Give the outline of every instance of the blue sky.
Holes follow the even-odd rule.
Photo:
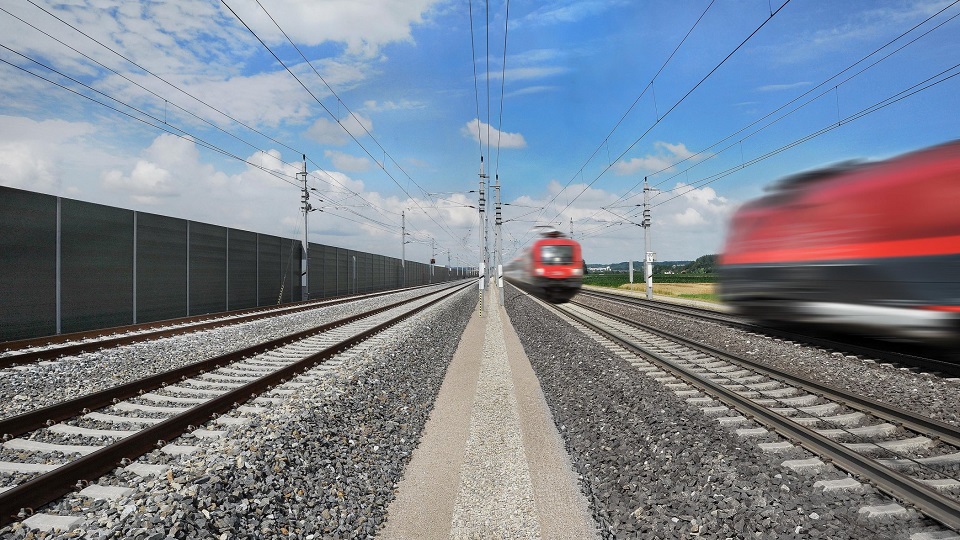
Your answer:
[[[154,2],[10,0],[0,4],[0,184],[89,201],[296,238],[302,229],[295,175],[306,152],[315,212],[310,213],[310,241],[399,256],[401,212],[407,217],[407,258],[426,262],[434,243],[439,263],[476,264],[478,249],[477,189],[481,153],[491,180],[499,173],[503,201],[505,258],[532,238],[532,225],[553,223],[582,241],[587,262],[605,263],[642,258],[642,230],[637,226],[643,176],[660,191],[653,196],[653,248],[659,260],[691,259],[720,251],[731,212],[782,176],[852,158],[880,159],[960,137],[960,67],[960,3],[948,1],[704,0],[600,0],[514,1],[507,3],[458,0],[251,0]],[[921,91],[877,109],[910,88]]]

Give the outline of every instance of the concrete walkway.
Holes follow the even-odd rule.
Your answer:
[[[504,310],[497,303],[496,289],[488,288],[482,318],[477,310],[467,327],[444,380],[419,446],[414,452],[394,500],[388,510],[387,523],[380,536],[390,539],[438,539],[523,538],[572,539],[597,538],[595,527],[535,375]]]

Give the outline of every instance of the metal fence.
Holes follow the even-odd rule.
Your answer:
[[[301,241],[63,198],[0,186],[0,341],[29,338],[297,301],[301,300]],[[309,298],[318,298],[370,292],[462,278],[466,271],[407,261],[404,273],[400,259],[313,243],[309,244]]]

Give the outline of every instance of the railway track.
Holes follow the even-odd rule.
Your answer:
[[[18,365],[22,365],[109,348],[248,322],[330,306],[374,297],[384,294],[379,292],[367,294],[307,301],[277,306],[267,306],[206,315],[192,316],[147,323],[13,341],[0,343],[0,369]],[[423,286],[395,291],[419,289]]]
[[[120,463],[126,463],[159,447],[173,453],[183,449],[166,443],[188,433],[200,438],[219,435],[215,430],[197,430],[193,427],[201,425],[370,337],[434,304],[452,296],[473,283],[460,283],[356,315],[165,373],[0,421],[0,433],[4,433],[4,442],[0,451],[0,471],[15,484],[0,493],[0,525],[29,516],[32,511],[109,472]],[[260,397],[260,404],[271,405],[271,399]]]
[[[651,310],[713,323],[740,329],[745,331],[809,345],[829,350],[840,351],[850,355],[858,355],[901,366],[954,377],[960,377],[960,363],[930,356],[937,351],[930,351],[931,355],[920,355],[907,352],[901,343],[883,343],[878,345],[872,340],[857,340],[849,339],[841,341],[823,336],[797,332],[792,330],[753,323],[740,317],[714,310],[654,300],[642,299],[615,293],[582,289],[575,300],[594,299],[615,303],[632,309]]]
[[[817,484],[825,490],[843,489],[858,490],[867,481],[900,502],[881,507],[863,508],[860,512],[907,515],[912,507],[954,531],[960,530],[960,428],[904,411],[824,385],[780,372],[746,358],[739,357],[598,309],[573,303],[550,307],[563,317],[635,356],[630,362],[724,425],[736,429],[739,437],[755,439],[762,451],[796,455],[798,447],[809,451],[814,457],[784,460],[783,466],[797,470],[836,471],[830,464],[852,476],[846,479],[839,472]]]

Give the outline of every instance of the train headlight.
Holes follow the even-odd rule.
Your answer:
[[[535,269],[535,274],[539,276],[541,276],[545,275],[545,269],[543,268],[539,268],[539,267]]]
[[[582,276],[583,274],[583,272],[581,268],[574,268],[571,270],[571,274],[574,276]]]

